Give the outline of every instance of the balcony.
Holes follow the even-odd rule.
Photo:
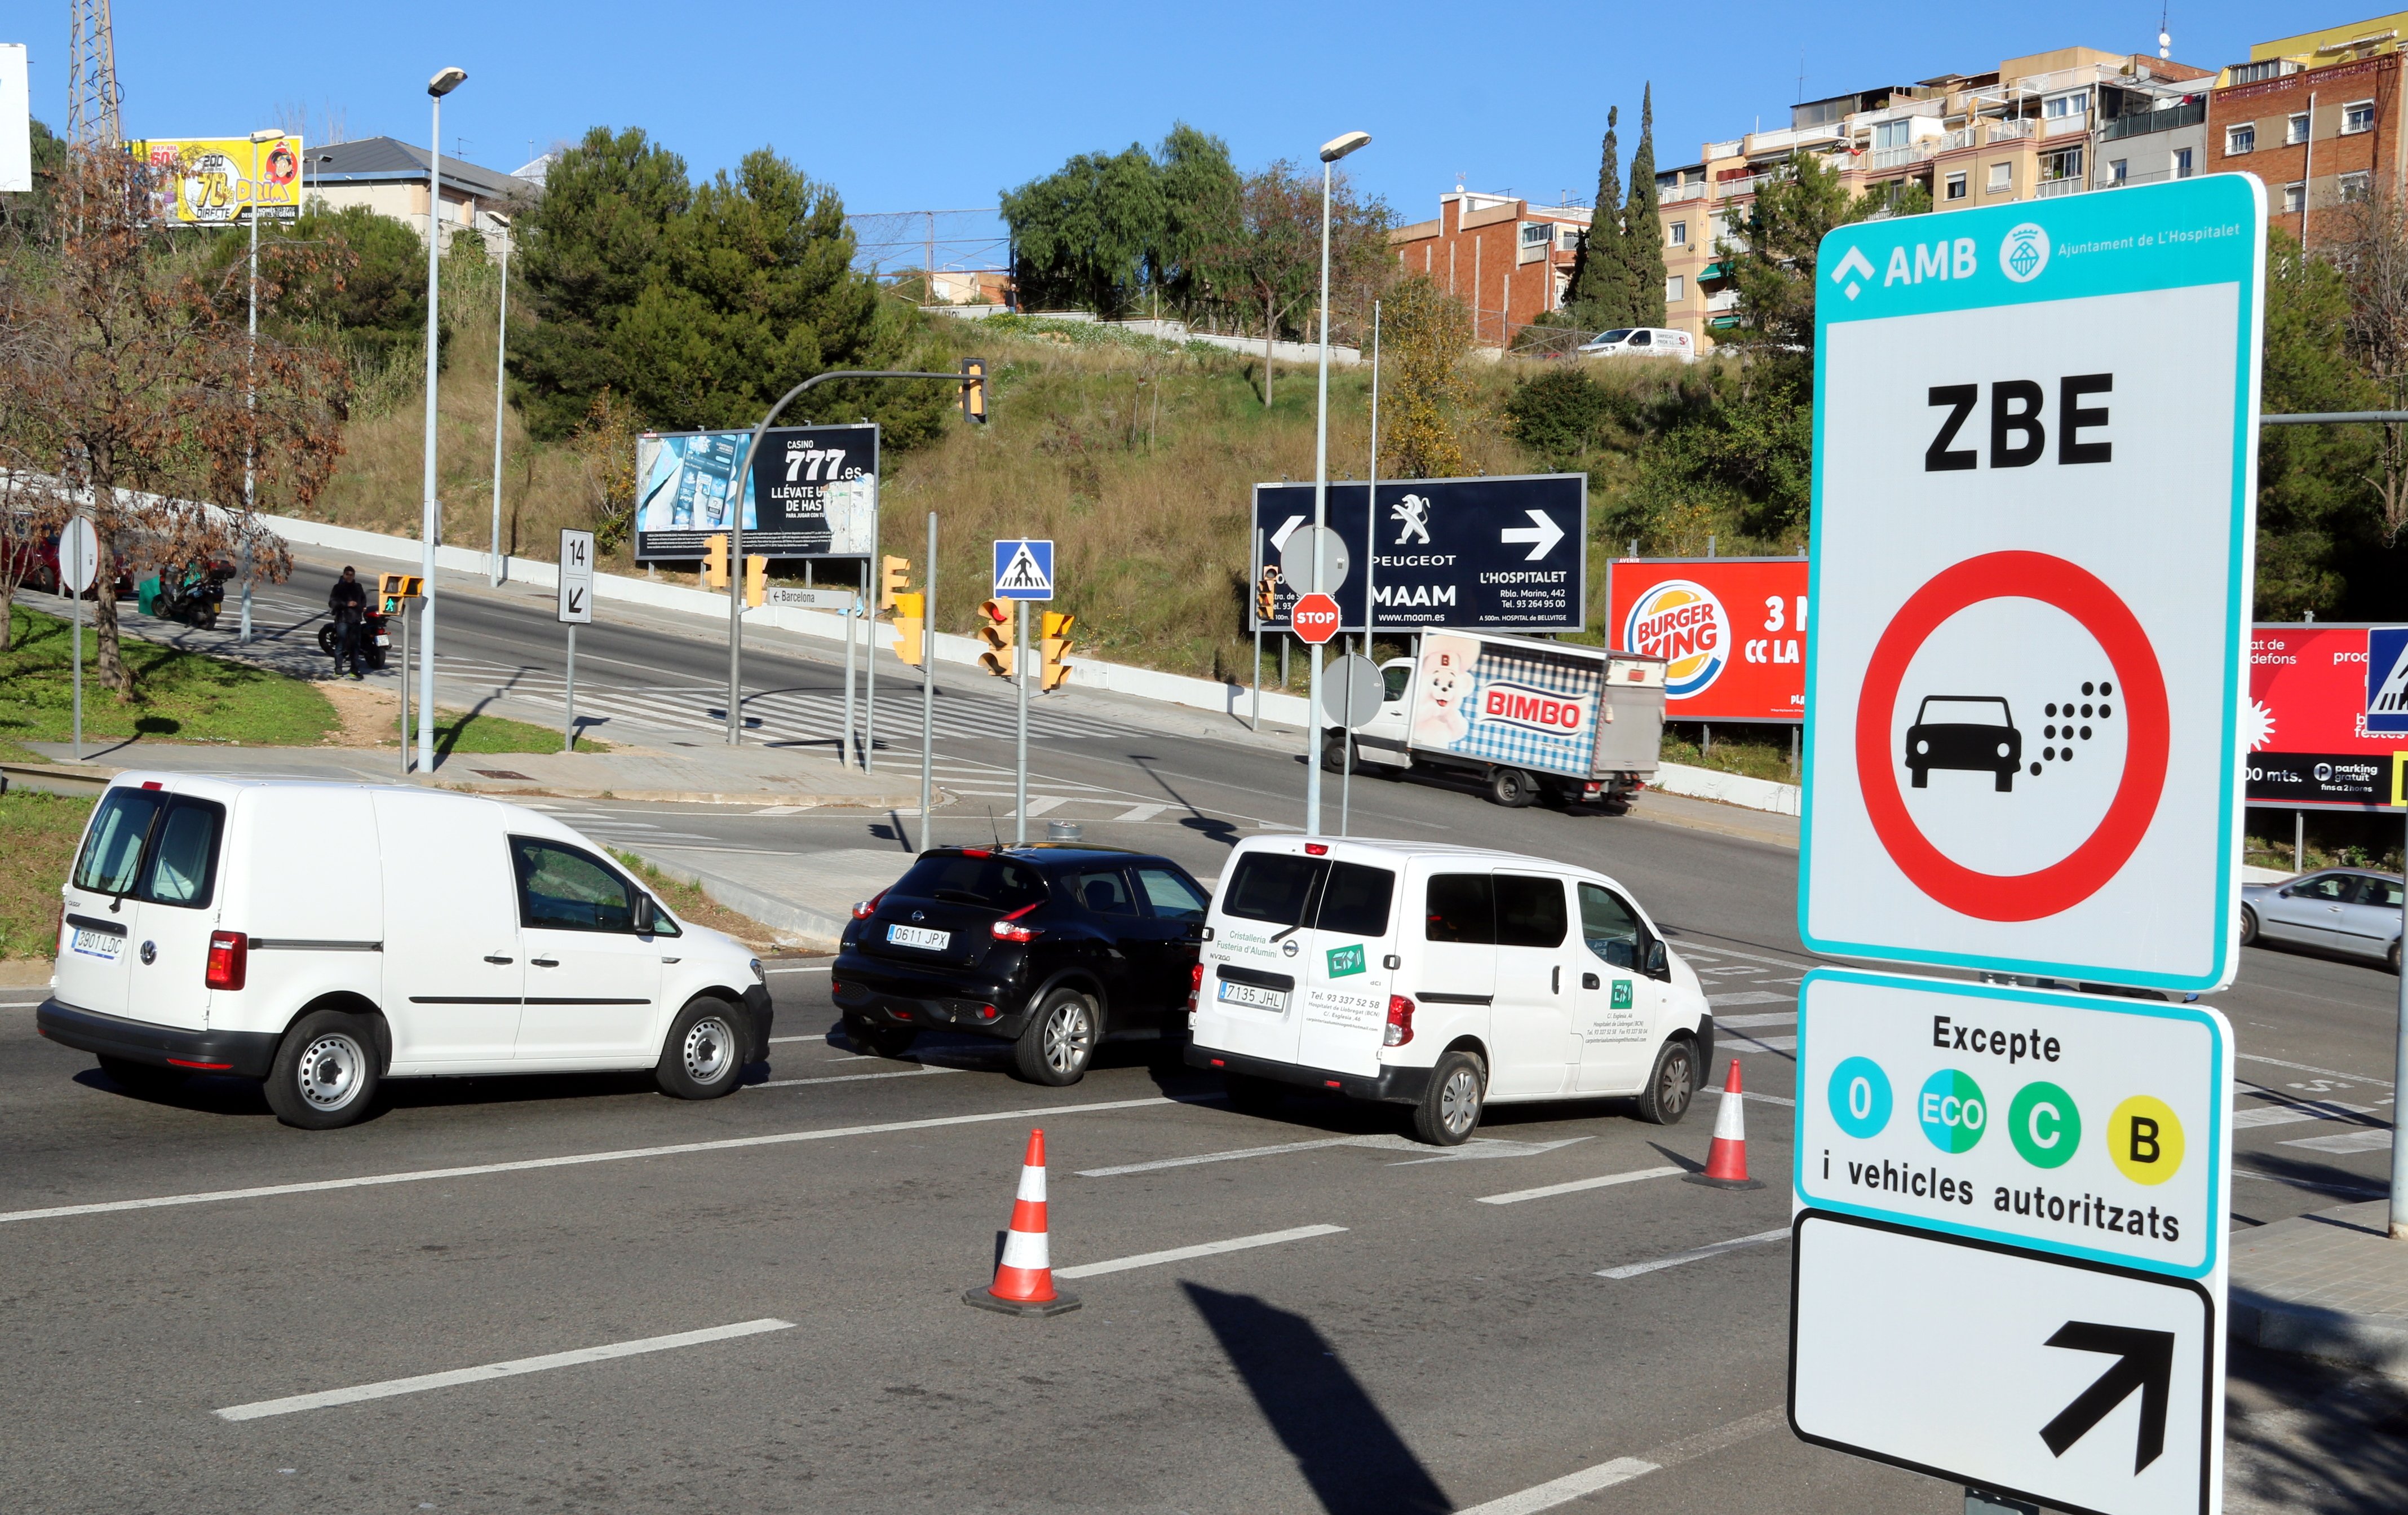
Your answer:
[[[2035,198],[2054,198],[2082,193],[2086,187],[2083,180],[2076,178],[2042,180],[2036,188]]]
[[[1722,142],[1710,142],[1703,145],[1703,157],[1710,162],[1716,159],[1733,157],[1741,155],[1742,141],[1735,139]]]
[[[2009,141],[2029,139],[2034,134],[2032,123],[2027,121],[1989,122],[1987,127],[1987,140],[1991,145]]]
[[[1706,198],[1709,186],[1701,180],[1660,189],[1658,193],[1658,205],[1670,205]]]
[[[2042,123],[2042,137],[2048,138],[2081,134],[2088,130],[2090,123],[2089,112],[2045,119]]]
[[[1838,142],[1845,137],[1846,128],[1842,123],[1834,122],[1805,127],[1795,127],[1751,133],[1741,140],[1741,153],[1751,158],[1765,154],[1789,152],[1802,147]]]
[[[1932,143],[1928,141],[1904,146],[1874,149],[1868,154],[1870,170],[1875,172],[1902,167],[1927,160],[1932,155]]]
[[[1715,185],[1715,197],[1722,200],[1754,195],[1757,187],[1772,176],[1767,175],[1755,175],[1724,180]]]
[[[2169,108],[2128,114],[2104,123],[2099,133],[2101,143],[2201,123],[2205,119],[2206,102],[2200,101]]]

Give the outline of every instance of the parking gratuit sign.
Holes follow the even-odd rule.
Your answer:
[[[2248,176],[2227,175],[1972,211],[1885,219],[1841,229],[1824,240],[1818,268],[1812,600],[1801,935],[1820,951],[2178,989],[2222,988],[2234,973],[2240,826],[2236,715],[2246,697],[2265,216],[2262,188]]]

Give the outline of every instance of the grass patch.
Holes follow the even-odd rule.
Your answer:
[[[1724,727],[1713,738],[1710,750],[1700,752],[1700,729],[1687,723],[1667,724],[1660,756],[1666,761],[1787,784],[1799,783],[1799,774],[1791,769],[1787,731],[1780,729]],[[1740,729],[1752,733],[1735,739],[1727,733]],[[1770,729],[1775,734],[1756,734]]]
[[[439,714],[434,740],[438,755],[466,754],[547,754],[564,751],[564,736],[559,729],[494,715],[479,714],[449,713]],[[598,753],[612,750],[609,744],[588,737],[580,737],[577,750],[580,753]]]
[[[682,920],[724,932],[763,951],[769,947],[772,934],[767,928],[709,899],[697,886],[677,881],[635,854],[609,847],[609,854]]]
[[[136,696],[124,702],[93,677],[98,634],[88,625],[84,628],[84,731],[87,742],[142,738],[263,745],[316,745],[341,724],[332,702],[309,683],[282,674],[127,636],[121,640],[122,654],[136,675]],[[18,747],[30,741],[65,742],[72,737],[74,638],[70,621],[20,605],[14,607],[15,635],[11,650],[0,656],[0,742]]]
[[[0,796],[0,853],[8,862],[0,872],[0,958],[50,958],[55,948],[62,907],[59,887],[65,878],[77,843],[96,798],[72,797],[15,788]]]

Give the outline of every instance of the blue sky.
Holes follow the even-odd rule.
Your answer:
[[[1426,217],[1460,174],[1476,189],[1587,199],[1608,105],[1624,107],[1627,159],[1642,81],[1656,84],[1659,165],[1690,161],[1700,141],[1779,123],[1803,82],[1806,97],[1995,65],[2000,58],[2070,44],[2154,52],[2159,0],[2036,0],[2012,7],[1876,7],[1725,4],[1472,6],[1398,0],[1377,7],[1228,0],[1203,8],[1074,4],[841,7],[731,0],[662,7],[614,1],[243,8],[198,24],[189,5],[114,0],[117,54],[129,136],[236,135],[280,123],[279,108],[306,108],[312,136],[331,108],[353,136],[426,139],[425,78],[455,63],[471,78],[445,105],[444,148],[504,170],[593,124],[641,125],[703,173],[767,142],[838,189],[856,212],[994,206],[997,190],[1048,171],[1072,152],[1154,141],[1179,118],[1225,137],[1240,167],[1311,154],[1320,141],[1358,127],[1376,138],[1349,166],[1405,220]],[[2209,68],[2239,59],[2272,30],[2343,24],[2373,10],[2213,3],[2173,8],[2174,57]],[[66,5],[42,0],[30,42],[35,114],[64,125]],[[262,28],[260,66],[241,67],[235,16]],[[288,41],[267,36],[279,18],[298,14]],[[31,2],[14,11],[21,28],[36,19]]]

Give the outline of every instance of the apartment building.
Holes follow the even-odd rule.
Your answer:
[[[2344,234],[2340,208],[2382,187],[2397,194],[2408,185],[2408,137],[2403,137],[2401,39],[2408,11],[2261,43],[2252,49],[2249,61],[2222,69],[2210,94],[2207,125],[2214,170],[2252,173],[2266,186],[2270,222],[2312,247]]]
[[[304,163],[305,200],[338,210],[355,205],[412,224],[423,234],[429,209],[430,166],[426,151],[386,136],[322,146],[308,145]],[[494,213],[509,214],[511,202],[538,194],[552,157],[548,154],[508,175],[447,154],[441,165],[441,212],[437,221],[447,246],[453,231],[466,226],[487,234],[498,228]]]
[[[1428,276],[1465,305],[1472,316],[1476,342],[1486,347],[1509,347],[1514,333],[1539,316],[1560,308],[1579,242],[1592,221],[1592,209],[1570,205],[1543,207],[1516,196],[1469,192],[1460,183],[1453,194],[1441,195],[1437,218],[1392,229],[1388,239],[1402,271]]]

